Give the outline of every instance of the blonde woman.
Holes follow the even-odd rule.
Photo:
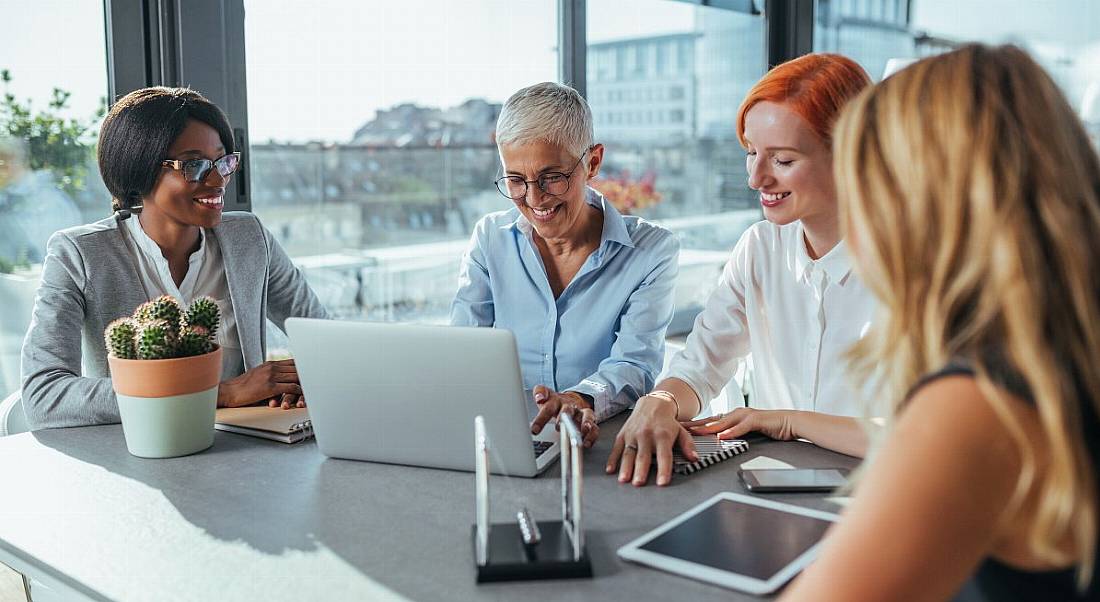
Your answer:
[[[784,600],[941,600],[951,598],[971,575],[988,600],[1100,600],[1100,585],[1094,576],[1098,530],[1097,473],[1100,468],[1100,374],[1096,360],[1100,347],[1100,165],[1079,122],[1051,79],[1019,48],[973,46],[915,63],[854,100],[838,123],[835,145],[842,217],[858,270],[887,310],[854,352],[859,373],[878,369],[886,376],[882,394],[898,401],[892,431],[875,454],[846,516],[825,541],[821,556],[785,594]]]

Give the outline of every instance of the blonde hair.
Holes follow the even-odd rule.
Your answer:
[[[1083,415],[1100,416],[1100,372],[1095,361],[1100,348],[1100,164],[1082,126],[1055,84],[1027,54],[1016,47],[971,45],[913,64],[860,95],[844,111],[835,130],[835,170],[845,237],[854,248],[861,277],[882,303],[884,314],[852,352],[854,372],[862,378],[878,375],[882,395],[894,401],[895,413],[919,378],[961,357],[975,369],[977,383],[1021,451],[1022,468],[1010,508],[1018,508],[1029,491],[1037,493],[1036,515],[1025,536],[1032,551],[1054,565],[1074,560],[1057,545],[1070,537],[1078,563],[1078,586],[1087,586],[1095,563],[1098,516],[1097,480],[1082,429]],[[1015,374],[1037,409],[1038,424],[1025,424],[1009,411],[1010,398],[1002,375]],[[1049,449],[1040,461],[1028,440],[1040,439]]]

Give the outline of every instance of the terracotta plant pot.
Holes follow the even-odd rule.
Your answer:
[[[204,355],[160,360],[121,359],[108,355],[112,382],[118,401],[127,448],[132,455],[148,458],[163,458],[187,455],[207,449],[213,444],[216,403],[221,370],[222,352],[220,348]]]

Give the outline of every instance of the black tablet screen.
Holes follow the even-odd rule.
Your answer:
[[[763,580],[767,580],[820,540],[831,523],[825,520],[769,508],[722,499],[709,506],[682,523],[641,546],[643,550]]]

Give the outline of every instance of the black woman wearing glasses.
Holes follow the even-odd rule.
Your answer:
[[[553,83],[542,83],[519,90],[507,100],[497,121],[496,140],[504,174],[496,183],[498,190],[515,205],[511,209],[487,215],[476,225],[460,271],[459,288],[451,309],[451,324],[510,329],[516,337],[525,388],[532,393],[532,432],[536,434],[561,412],[568,412],[579,425],[589,447],[599,434],[598,422],[624,409],[651,388],[663,364],[665,330],[671,320],[679,243],[670,232],[637,217],[623,216],[587,182],[599,173],[605,148],[593,141],[592,114],[586,102],[573,88]]]
[[[240,163],[240,152],[235,152],[231,127],[223,112],[198,93],[184,88],[155,87],[138,90],[118,99],[103,122],[98,147],[98,161],[103,180],[113,197],[114,215],[94,223],[57,232],[49,240],[40,284],[22,354],[22,402],[31,429],[119,422],[119,411],[108,373],[103,333],[109,322],[132,313],[138,304],[167,294],[186,304],[200,295],[213,297],[223,313],[217,341],[223,347],[223,377],[218,396],[219,408],[266,402],[286,408],[305,405],[293,360],[265,362],[266,318],[280,326],[290,316],[327,317],[325,309],[281,248],[253,214],[240,212],[222,213],[225,189]]]

